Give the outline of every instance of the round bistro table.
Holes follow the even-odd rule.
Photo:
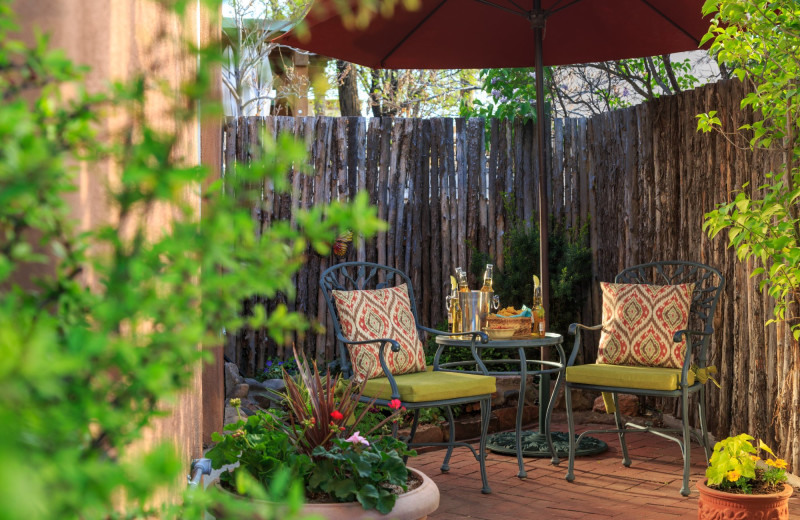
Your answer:
[[[562,346],[563,338],[560,334],[548,332],[543,338],[531,336],[520,339],[492,340],[485,344],[474,342],[480,357],[481,349],[490,348],[512,351],[516,349],[519,359],[481,360],[484,365],[518,363],[519,371],[505,372],[492,371],[487,367],[489,375],[520,375],[520,385],[516,419],[515,438],[515,449],[518,460],[519,471],[518,478],[527,477],[522,456],[542,456],[551,455],[553,464],[559,464],[558,453],[554,446],[550,429],[550,423],[554,402],[549,392],[551,374],[557,374],[557,381],[552,395],[556,395],[563,384],[566,357]],[[527,375],[539,375],[539,431],[522,431],[522,425]],[[525,348],[538,348],[542,349],[554,347],[558,354],[558,361],[552,361],[543,356],[538,359],[527,359]],[[436,343],[443,346],[471,347],[473,341],[444,336],[436,336]],[[438,364],[440,368],[448,370],[455,366],[474,365],[476,361],[464,361]],[[543,454],[526,452],[523,445],[536,444],[548,450]],[[494,449],[491,446],[493,438],[507,434],[500,433],[488,437],[487,446],[494,451],[508,453],[504,448]],[[538,365],[538,368],[528,369],[529,364]],[[476,371],[467,371],[475,373],[483,373]]]

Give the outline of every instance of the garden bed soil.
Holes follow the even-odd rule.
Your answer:
[[[781,483],[774,485],[761,481],[757,481],[753,483],[750,493],[746,493],[741,489],[736,487],[727,489],[722,489],[715,485],[708,485],[709,488],[719,491],[732,494],[743,495],[767,495],[782,492],[785,484]]]

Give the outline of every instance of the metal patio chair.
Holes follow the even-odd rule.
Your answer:
[[[412,448],[422,446],[448,446],[441,469],[444,473],[449,471],[449,462],[454,446],[468,447],[479,462],[483,493],[490,493],[485,466],[487,429],[491,415],[491,395],[496,389],[495,378],[488,375],[470,374],[440,369],[438,362],[443,346],[439,346],[433,367],[428,367],[427,371],[393,376],[385,362],[386,347],[397,353],[400,349],[400,344],[392,338],[364,341],[351,341],[344,336],[332,290],[353,291],[369,289],[383,289],[406,284],[417,333],[424,346],[426,335],[462,335],[472,337],[472,355],[482,374],[488,374],[487,368],[479,358],[476,345],[477,341],[487,343],[488,337],[483,332],[470,332],[459,334],[439,331],[420,325],[411,281],[405,273],[387,266],[365,262],[345,262],[330,267],[321,274],[320,284],[333,322],[338,348],[338,358],[345,377],[353,377],[353,371],[349,354],[348,345],[380,343],[379,361],[385,377],[378,377],[364,381],[361,402],[370,402],[374,399],[377,406],[388,406],[391,400],[399,399],[406,408],[415,412],[407,445]],[[478,452],[468,443],[455,441],[454,421],[451,406],[479,402],[481,409],[481,432]],[[413,443],[418,424],[420,408],[444,407],[449,421],[449,441],[438,443]]]
[[[679,343],[684,336],[687,340],[685,358],[681,369],[596,364],[574,365],[581,346],[581,330],[601,330],[604,325],[588,326],[575,323],[570,325],[569,333],[575,336],[575,343],[566,367],[565,398],[570,438],[568,471],[565,478],[572,483],[575,477],[573,471],[576,446],[584,435],[594,433],[618,433],[625,467],[631,466],[624,436],[630,433],[649,432],[677,442],[681,447],[684,463],[681,495],[689,496],[690,444],[692,434],[704,448],[707,462],[711,455],[706,426],[705,391],[708,346],[713,330],[713,317],[725,281],[719,271],[703,264],[683,261],[665,261],[638,265],[625,269],[615,277],[615,283],[632,284],[672,285],[690,283],[695,284],[691,299],[688,329],[676,332],[672,340]],[[644,427],[629,423],[623,424],[617,401],[618,393],[662,397],[672,397],[681,399],[682,429]],[[607,430],[591,430],[583,432],[576,441],[571,401],[571,389],[582,389],[612,393],[616,428]],[[689,424],[689,396],[698,393],[698,410],[701,433],[691,430]],[[669,433],[681,433],[680,438]]]

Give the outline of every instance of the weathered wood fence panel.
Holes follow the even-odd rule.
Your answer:
[[[611,280],[625,265],[671,258],[698,261],[717,267],[728,281],[717,315],[709,360],[718,367],[723,390],[708,387],[709,423],[716,435],[747,432],[777,446],[796,468],[800,463],[800,354],[787,326],[763,327],[775,304],[758,290],[759,277],[749,278],[754,266],[739,262],[721,235],[712,241],[702,232],[703,215],[749,180],[751,191],[762,182],[764,173],[779,167],[780,157],[736,147],[720,135],[697,133],[695,114],[714,109],[729,129],[752,121],[753,115],[738,108],[745,89],[737,80],[717,84],[584,120],[556,120],[552,128],[548,187],[552,216],[575,228],[588,223],[594,282],[587,289],[583,322],[601,322],[601,296],[596,281]],[[454,266],[469,267],[470,243],[502,265],[502,237],[512,218],[534,221],[538,210],[535,129],[519,121],[491,121],[485,137],[484,121],[445,118],[422,120],[379,118],[276,118],[230,119],[223,129],[225,171],[253,156],[260,129],[289,130],[306,143],[313,174],[307,177],[291,171],[293,194],[275,196],[264,186],[266,212],[253,214],[260,228],[273,220],[291,218],[291,210],[347,198],[364,188],[390,228],[348,254],[345,260],[362,259],[397,266],[411,275],[423,323],[435,325],[445,320],[444,297]],[[328,325],[327,311],[318,290],[319,273],[340,258],[311,255],[297,278],[297,299],[289,304],[323,326]],[[229,339],[227,355],[249,374],[261,368],[265,358],[289,353],[257,332],[244,331]],[[297,338],[297,344],[318,360],[332,359],[331,327],[326,334]],[[593,360],[595,350],[590,341],[583,358]],[[506,194],[513,194],[517,204],[509,209]],[[672,404],[666,411],[680,413]]]
[[[228,120],[222,132],[225,143],[224,164],[226,174],[233,174],[235,164],[245,164],[258,153],[261,131],[275,135],[286,130],[305,143],[311,173],[303,176],[297,168],[288,173],[292,188],[291,193],[275,194],[271,185],[263,185],[263,200],[252,209],[257,235],[272,221],[292,218],[292,210],[352,198],[358,190],[366,190],[380,217],[389,223],[389,230],[367,241],[357,239],[343,259],[332,255],[323,258],[309,251],[308,262],[296,276],[297,295],[292,302],[281,296],[268,301],[257,296],[245,304],[245,313],[254,305],[265,305],[269,311],[282,302],[302,312],[327,331],[296,338],[296,344],[320,361],[334,358],[334,343],[327,310],[317,285],[320,273],[334,262],[361,259],[391,265],[409,273],[417,295],[421,320],[434,326],[446,320],[444,297],[455,266],[469,267],[472,245],[502,262],[502,235],[510,220],[505,199],[507,193],[516,192],[516,217],[532,222],[538,209],[523,193],[537,186],[531,162],[535,156],[532,123],[493,121],[488,139],[494,144],[485,155],[484,121],[446,118],[426,120],[400,119],[252,117]],[[267,358],[288,356],[290,352],[258,331],[245,330],[230,335],[226,354],[249,375],[262,368]]]

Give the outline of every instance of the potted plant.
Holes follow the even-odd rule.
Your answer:
[[[362,435],[360,427],[371,406],[359,407],[360,413],[356,415],[359,392],[352,381],[345,383],[340,376],[321,375],[317,367],[296,354],[297,374],[294,378],[284,371],[286,390],[284,396],[285,409],[261,412],[226,426],[225,435],[215,434],[212,438],[217,443],[207,454],[215,469],[230,465],[232,470],[222,473],[218,487],[223,491],[260,504],[255,518],[282,517],[280,506],[270,502],[262,489],[273,487],[276,479],[298,482],[306,498],[300,514],[316,514],[328,519],[357,519],[390,518],[400,520],[423,519],[438,508],[439,492],[433,481],[419,471],[406,467],[403,458],[414,455],[402,441],[390,436],[373,436],[383,425],[395,420],[405,409],[398,400],[391,402],[395,411]],[[228,518],[224,511],[216,511],[216,518]],[[234,398],[231,404],[239,410],[240,402]]]
[[[777,458],[769,447],[760,440],[756,449],[751,442],[755,439],[746,433],[716,442],[706,474],[707,482],[698,482],[698,489],[700,493],[698,520],[732,518],[740,520],[769,519],[780,520],[789,518],[788,501],[793,491],[792,487],[786,483],[785,469],[788,464],[783,459]],[[762,452],[770,455],[763,460],[760,456]]]

